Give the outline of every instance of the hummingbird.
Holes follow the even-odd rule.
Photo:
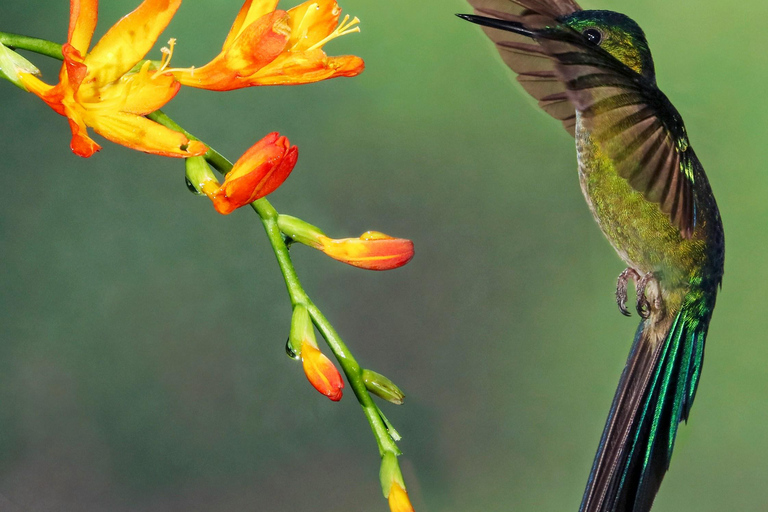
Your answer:
[[[617,279],[616,300],[621,313],[630,316],[626,305],[628,281],[634,281],[636,309],[641,318],[604,427],[580,507],[580,512],[649,512],[670,463],[679,423],[687,421],[701,375],[706,336],[724,271],[724,235],[720,214],[703,167],[691,146],[681,115],[657,86],[653,61],[646,37],[637,23],[625,15],[608,10],[582,10],[574,0],[469,0],[476,14],[457,16],[481,26],[525,90],[575,138],[580,186],[593,217],[626,266]]]

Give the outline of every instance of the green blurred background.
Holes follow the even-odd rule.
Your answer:
[[[227,93],[183,90],[165,111],[232,159],[269,131],[279,130],[301,149],[294,175],[271,198],[279,211],[305,218],[341,238],[373,229],[415,240],[417,255],[407,267],[388,273],[365,272],[335,262],[302,246],[292,252],[303,283],[363,364],[391,377],[409,394],[404,406],[382,406],[403,435],[401,461],[416,511],[576,511],[607,411],[638,320],[621,317],[613,300],[615,278],[624,267],[595,226],[578,188],[573,142],[558,123],[538,111],[519,88],[479,29],[452,16],[469,8],[460,0],[345,0],[341,7],[362,20],[362,31],[327,44],[329,54],[357,53],[368,63],[362,76],[297,87],[252,89]],[[247,210],[224,217],[185,189],[181,162],[136,153],[104,141],[102,152],[85,161],[70,153],[68,124],[37,99],[0,82],[0,145],[5,183],[0,192],[0,511],[21,511],[383,511],[376,445],[351,391],[336,405],[310,388],[300,368],[283,353],[291,312],[282,280],[257,217]],[[654,51],[660,85],[685,118],[691,141],[707,170],[724,219],[728,249],[725,278],[708,341],[705,369],[690,424],[680,431],[674,460],[653,511],[768,511],[768,394],[765,297],[768,278],[768,109],[764,93],[768,77],[768,2],[589,0],[582,7],[620,10],[639,21]],[[186,1],[162,39],[178,38],[174,66],[200,65],[216,54],[240,5],[239,0]],[[64,41],[69,6],[65,0],[1,1],[0,29]],[[103,2],[97,35],[138,4],[138,0]],[[59,64],[36,56],[47,81],[54,82]]]

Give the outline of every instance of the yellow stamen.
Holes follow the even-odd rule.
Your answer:
[[[161,74],[167,72],[176,71],[172,69],[167,69],[173,54],[173,51],[175,46],[176,40],[175,38],[171,38],[168,42],[169,47],[165,47],[161,48],[162,56],[160,68],[153,74],[152,79],[156,78]]]
[[[308,51],[320,48],[325,44],[331,40],[344,35],[355,32],[360,32],[359,26],[355,26],[361,21],[356,17],[349,21],[350,16],[346,14],[344,18],[337,28],[326,37],[309,48]]]

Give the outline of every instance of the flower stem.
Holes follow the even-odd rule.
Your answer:
[[[389,433],[376,405],[366,387],[362,377],[362,369],[331,324],[304,291],[291,260],[289,251],[284,238],[277,224],[278,213],[266,198],[262,198],[252,203],[252,207],[260,217],[268,238],[278,261],[292,304],[303,303],[308,309],[313,321],[321,333],[340,364],[358,400],[362,407],[376,438],[381,456],[386,452],[391,452],[397,455],[401,453]],[[204,156],[215,169],[224,174],[230,171],[233,164],[209,145],[209,150]],[[186,135],[191,140],[200,140],[182,127],[161,111],[156,111],[146,117]]]
[[[59,60],[63,60],[62,49],[62,45],[49,41],[37,38],[12,33],[0,32],[0,43],[14,50],[19,49],[27,50],[38,54],[54,58]]]

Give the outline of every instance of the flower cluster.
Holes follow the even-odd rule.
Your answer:
[[[97,22],[98,0],[71,0],[67,42],[61,46],[62,65],[57,85],[50,85],[37,78],[38,69],[9,48],[0,44],[0,76],[41,98],[53,111],[67,118],[72,133],[71,148],[76,155],[89,157],[102,148],[89,134],[89,128],[108,140],[138,151],[168,157],[185,158],[187,183],[193,191],[210,199],[216,212],[225,215],[251,203],[261,216],[288,284],[292,269],[288,248],[294,242],[310,246],[341,262],[366,270],[391,270],[405,265],[415,255],[412,241],[369,230],[357,238],[332,239],[317,227],[289,215],[278,215],[264,198],[282,185],[297,164],[298,148],[274,131],[255,143],[233,165],[201,142],[156,111],[172,100],[183,86],[224,92],[249,86],[306,84],[332,78],[357,76],[365,67],[359,56],[326,56],[322,46],[336,37],[359,31],[357,18],[340,18],[341,10],[335,0],[309,0],[286,11],[277,9],[278,0],[246,0],[227,35],[220,53],[204,66],[181,69],[169,67],[176,43],[171,38],[159,63],[145,58],[182,4],[180,0],[146,0],[111,27],[94,46],[90,47]],[[288,285],[293,310],[287,352],[301,363],[310,385],[332,401],[341,401],[345,381],[333,362],[322,353],[315,337],[315,326],[323,334],[367,413],[382,454],[381,484],[392,512],[413,512],[397,461],[399,436],[369,395],[374,394],[394,404],[402,404],[405,394],[389,378],[368,369],[360,368],[303,291],[298,292]],[[209,161],[225,175],[222,183],[210,169]],[[265,205],[270,214],[262,214]]]
[[[19,69],[18,80],[22,87],[38,96],[56,112],[67,117],[73,134],[71,148],[75,154],[88,158],[101,148],[88,134],[87,127],[109,140],[133,149],[163,156],[187,158],[204,154],[207,150],[205,145],[144,117],[161,108],[174,98],[182,85],[220,91],[258,85],[303,84],[340,76],[355,76],[364,70],[363,60],[355,56],[328,57],[321,49],[326,42],[341,35],[357,31],[357,19],[338,21],[341,10],[335,0],[310,0],[288,11],[276,10],[277,0],[246,0],[226,40],[221,54],[200,68],[174,69],[169,67],[175,41],[171,39],[159,65],[144,59],[180,6],[182,0],[145,0],[139,7],[112,26],[93,48],[89,49],[96,25],[98,0],[71,0],[68,38],[62,49],[64,62],[59,75],[59,83],[51,86],[36,78],[32,69]]]

